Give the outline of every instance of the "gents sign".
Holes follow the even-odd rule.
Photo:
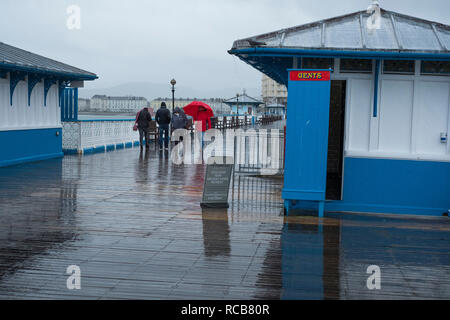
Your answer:
[[[210,157],[208,160],[204,185],[203,196],[201,206],[203,208],[228,208],[228,197],[231,178],[234,164],[232,158],[228,157]]]
[[[330,81],[331,76],[330,71],[317,71],[311,70],[313,71],[290,71],[290,80],[293,81]]]

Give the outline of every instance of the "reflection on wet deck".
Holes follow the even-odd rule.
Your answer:
[[[330,214],[322,220],[314,217],[283,217],[280,195],[282,180],[276,177],[235,176],[231,193],[230,209],[202,211],[199,206],[205,168],[201,165],[174,166],[168,160],[168,154],[151,150],[147,153],[134,149],[82,157],[75,156],[0,169],[0,298],[55,299],[267,299],[450,298],[450,226],[448,218],[421,218],[347,214]],[[81,290],[67,290],[66,285],[66,267],[77,264],[81,269]],[[366,268],[374,264],[381,267],[381,290],[368,291]]]

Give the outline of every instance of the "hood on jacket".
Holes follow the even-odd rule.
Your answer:
[[[175,113],[177,113],[184,114],[184,110],[183,110],[179,107],[175,107],[174,112]]]

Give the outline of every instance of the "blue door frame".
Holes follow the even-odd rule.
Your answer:
[[[78,88],[64,88],[64,89],[60,98],[61,99],[60,103],[61,107],[61,121],[73,121],[78,120]]]
[[[284,182],[282,197],[285,201],[285,210],[287,214],[301,202],[312,202],[317,204],[320,218],[324,215],[324,210],[326,190],[327,161],[328,143],[329,115],[331,87],[330,70],[313,70],[289,69],[286,141],[286,148]]]

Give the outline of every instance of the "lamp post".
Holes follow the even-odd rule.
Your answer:
[[[175,89],[176,80],[174,79],[173,78],[170,82],[170,83],[172,86],[172,115],[174,111],[174,105],[175,101],[174,97]]]
[[[237,93],[236,96],[237,101],[236,106],[236,110],[238,117],[239,115],[239,93]]]

